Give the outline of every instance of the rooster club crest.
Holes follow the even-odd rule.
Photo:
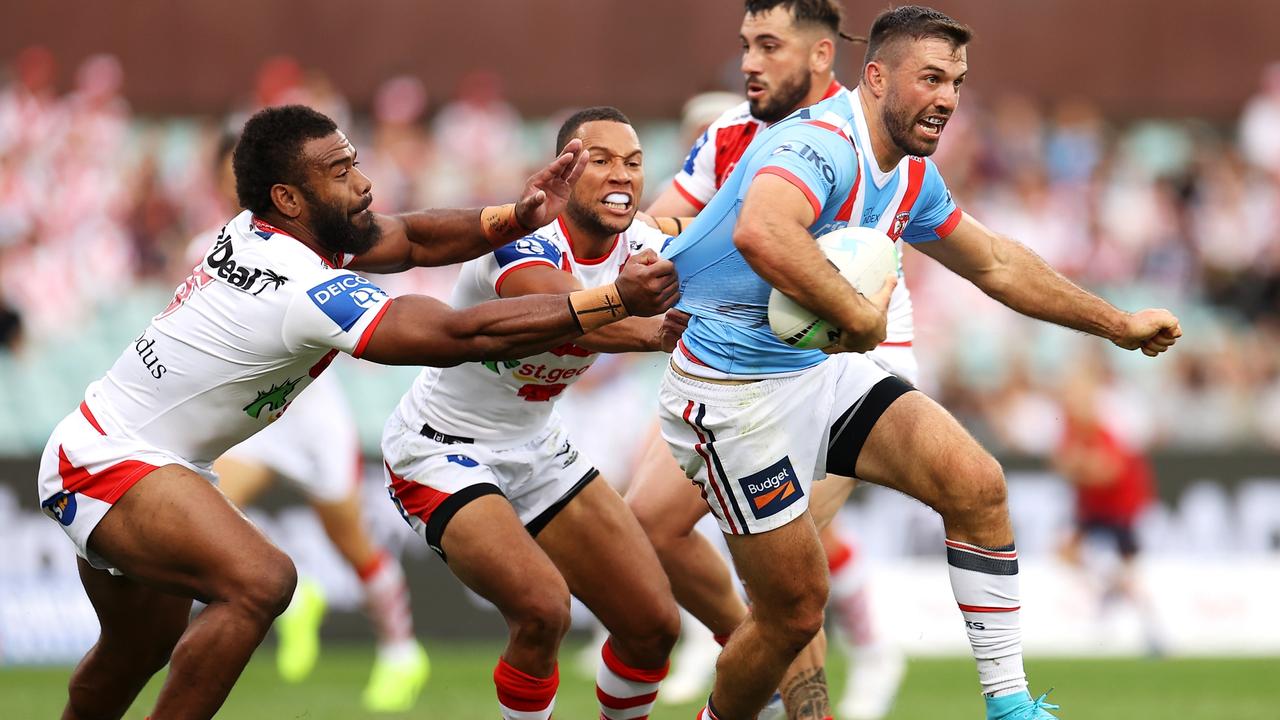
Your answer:
[[[895,240],[900,237],[905,228],[909,222],[910,218],[910,212],[899,212],[894,218],[889,235]]]

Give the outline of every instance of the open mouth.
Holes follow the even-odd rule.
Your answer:
[[[622,213],[629,211],[633,203],[633,199],[630,194],[619,192],[614,192],[605,196],[601,202],[607,208],[615,212]]]
[[[922,128],[923,132],[927,135],[934,138],[939,137],[944,127],[948,120],[948,116],[936,115],[926,116],[917,121],[917,125]]]
[[[373,201],[373,197],[371,194],[366,196],[365,201],[360,204],[361,205],[350,214],[353,216],[359,215],[369,209]]]
[[[766,86],[762,83],[754,81],[750,81],[746,83],[746,94],[749,99],[756,99],[764,95],[766,91]]]

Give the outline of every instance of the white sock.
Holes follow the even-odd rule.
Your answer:
[[[1025,690],[1027,686],[1022,654],[1017,554],[1013,545],[996,548],[988,548],[947,539],[946,544],[950,578],[954,595],[960,608],[977,665],[983,694],[989,697],[1003,696]]]

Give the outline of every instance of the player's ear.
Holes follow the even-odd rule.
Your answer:
[[[298,188],[287,184],[279,183],[272,186],[270,196],[275,207],[283,215],[291,219],[295,219],[302,213],[302,198]]]
[[[881,98],[885,94],[887,81],[886,68],[878,61],[873,61],[868,63],[864,66],[862,82],[873,95],[877,98]]]
[[[835,54],[835,47],[833,42],[830,38],[823,36],[813,46],[810,53],[810,71],[814,74],[822,75],[830,71],[834,62]]]

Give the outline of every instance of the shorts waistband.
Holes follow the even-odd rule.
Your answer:
[[[421,435],[441,444],[474,444],[474,438],[453,435],[435,430],[428,424],[424,423],[420,431]]]
[[[720,379],[700,377],[689,373],[681,369],[674,361],[670,361],[670,367],[673,372],[681,376],[690,380],[717,385],[742,385],[761,382],[763,380],[747,379]]]

